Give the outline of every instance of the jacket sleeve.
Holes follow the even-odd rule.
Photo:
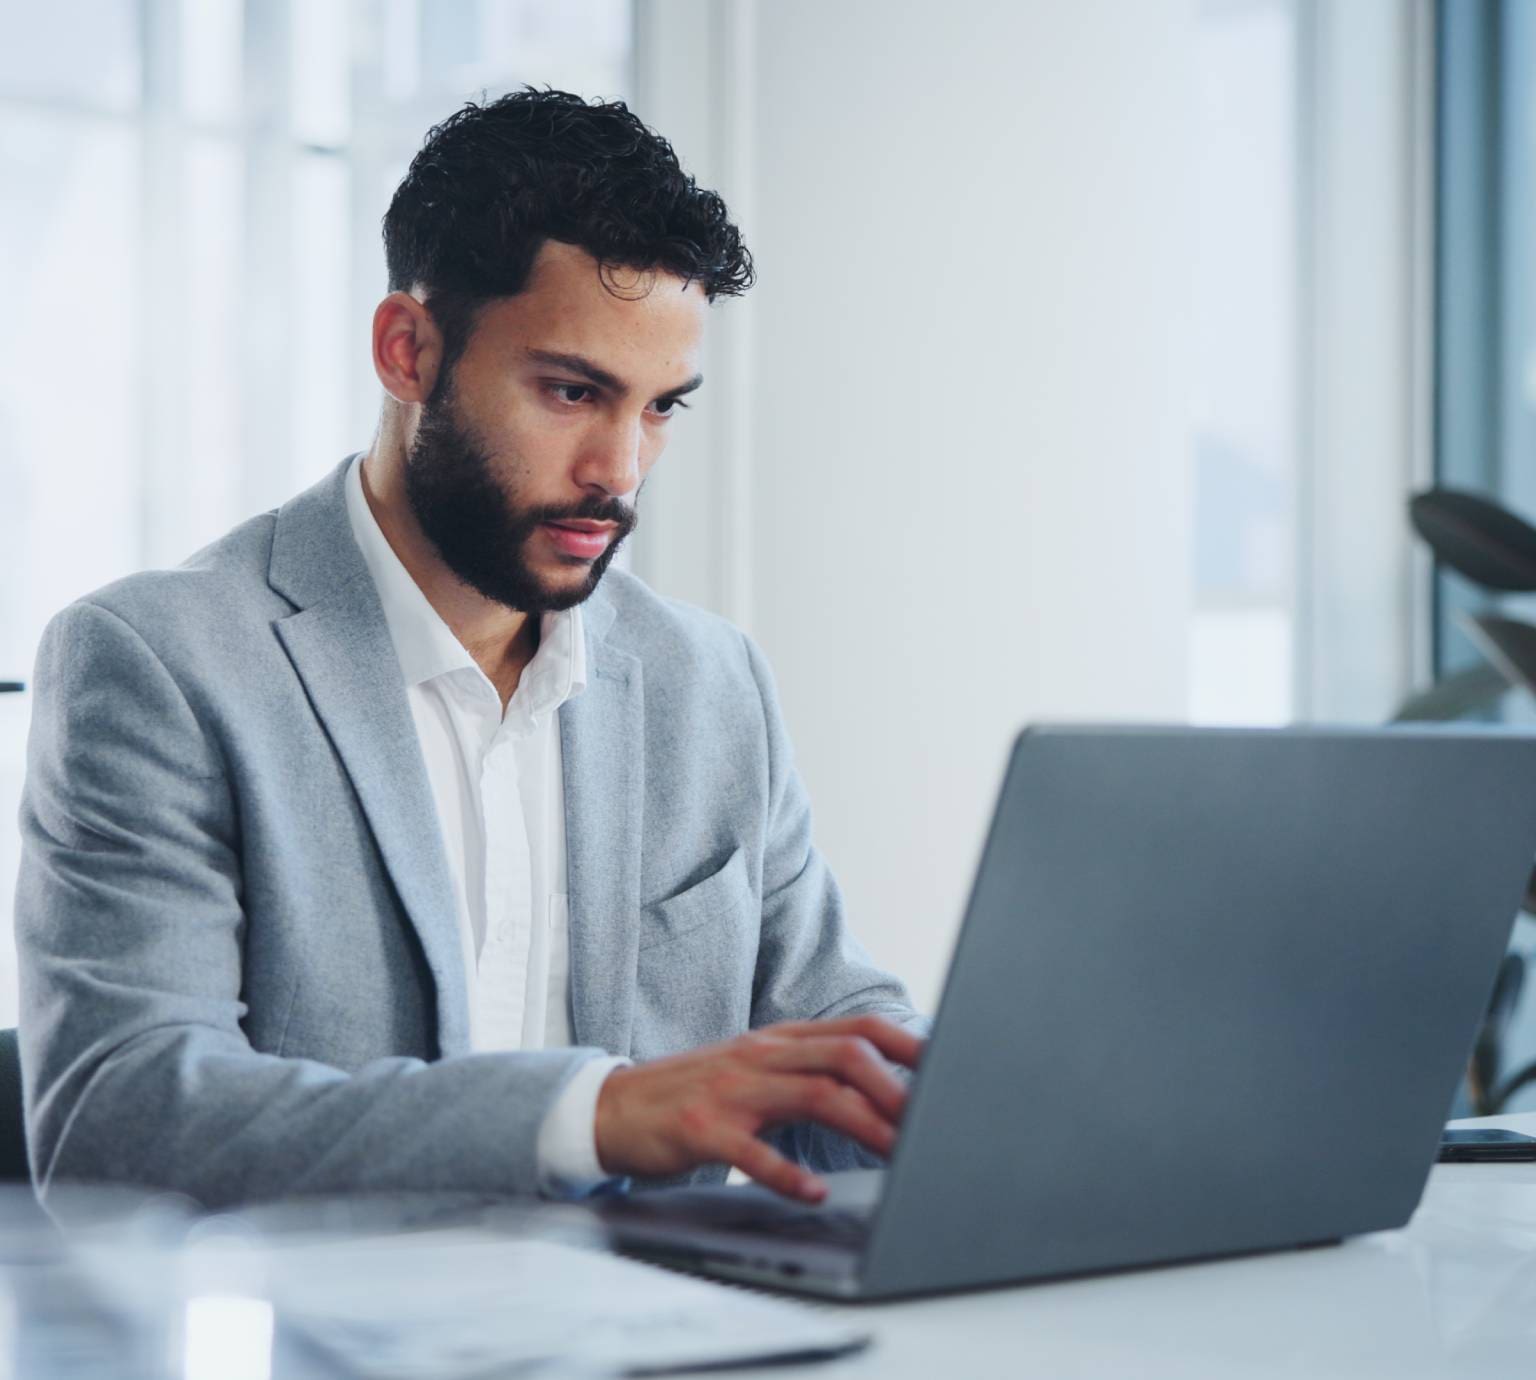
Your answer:
[[[760,650],[745,637],[749,660],[762,702],[769,781],[769,800],[763,858],[761,936],[753,990],[752,1027],[788,1020],[824,1019],[875,1013],[926,1037],[931,1022],[914,1009],[902,981],[877,966],[855,938],[847,922],[842,894],[827,864],[812,842],[810,804],[794,764],[771,673]],[[769,1138],[779,1149],[813,1168],[827,1171],[876,1166],[883,1162],[851,1140],[811,1123],[786,1127]]]
[[[537,1135],[545,1112],[580,1066],[601,1052],[582,1048],[471,1055],[433,1062],[411,1057],[382,1058],[353,1071],[255,1051],[242,1031],[242,949],[245,942],[238,804],[213,741],[167,668],[135,628],[102,605],[81,601],[54,617],[40,644],[21,814],[22,852],[16,907],[22,1014],[19,1028],[29,1155],[40,1195],[69,1180],[180,1190],[209,1207],[290,1194],[382,1190],[537,1191]]]

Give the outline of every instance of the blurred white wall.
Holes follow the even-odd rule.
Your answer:
[[[636,106],[733,205],[762,275],[747,301],[720,305],[705,394],[722,381],[728,398],[679,439],[648,494],[635,563],[660,588],[731,613],[761,641],[771,659],[817,815],[819,841],[842,880],[861,937],[930,1006],[935,1001],[1010,738],[1025,721],[1053,717],[1181,720],[1186,708],[1190,400],[1192,4],[1187,0],[970,3],[958,14],[918,0],[776,0],[770,5],[640,0]]]

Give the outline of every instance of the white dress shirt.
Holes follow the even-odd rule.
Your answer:
[[[477,1052],[571,1045],[564,791],[557,709],[586,686],[586,658],[581,608],[541,615],[539,644],[503,714],[499,692],[428,601],[385,538],[363,492],[360,455],[347,472],[346,494],[351,528],[377,588],[400,666],[429,779],[455,894],[471,1018],[471,1045]],[[596,1159],[594,1127],[597,1096],[606,1074],[628,1060],[605,1058],[584,1063],[545,1116],[537,1142],[541,1184],[545,1192],[582,1192],[607,1177]]]

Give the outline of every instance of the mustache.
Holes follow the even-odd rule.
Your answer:
[[[613,497],[605,498],[591,496],[575,504],[567,505],[544,505],[524,511],[521,523],[528,531],[542,523],[580,520],[614,523],[620,537],[627,535],[638,523],[638,514],[633,506]]]

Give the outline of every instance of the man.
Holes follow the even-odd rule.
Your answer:
[[[38,654],[17,909],[28,1142],[39,1191],[77,1179],[174,1187],[210,1206],[287,1194],[385,1189],[580,1194],[623,1177],[721,1179],[730,1165],[781,1192],[815,1202],[826,1190],[814,1171],[869,1163],[890,1151],[925,1023],[850,937],[837,888],[810,839],[808,813],[761,654],[725,622],[656,596],[608,563],[635,520],[634,499],[692,389],[708,304],[751,285],[752,263],[720,200],[683,174],[670,147],[624,108],[532,88],[458,113],[431,132],[384,218],[390,290],[373,317],[373,364],[387,395],[374,445],[277,510],[250,520],[176,569],[133,575],[76,602],[51,621]]]

